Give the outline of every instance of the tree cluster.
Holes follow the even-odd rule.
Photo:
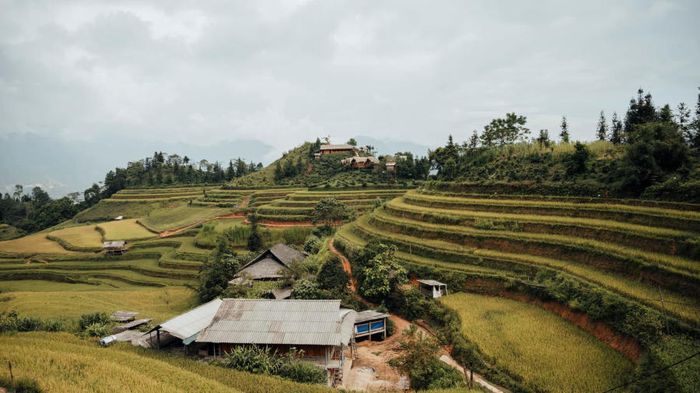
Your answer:
[[[30,194],[25,194],[23,186],[16,184],[14,194],[5,193],[0,200],[0,222],[14,226],[26,232],[35,232],[58,224],[63,221],[71,218],[87,205],[80,202],[77,194],[56,199],[52,199],[47,192],[40,187],[33,187]]]

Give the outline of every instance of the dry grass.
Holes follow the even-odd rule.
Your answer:
[[[633,364],[621,355],[565,320],[536,306],[507,299],[470,294],[454,294],[441,299],[445,305],[457,311],[462,319],[462,333],[471,341],[477,344],[481,351],[493,360],[499,367],[503,367],[523,377],[526,384],[534,388],[555,392],[586,392],[601,391],[621,383],[633,368]]]
[[[0,361],[4,364],[11,360],[15,377],[35,378],[46,393],[109,393],[116,392],[221,393],[249,392],[254,393],[287,393],[291,392],[308,393],[333,392],[330,388],[319,385],[304,385],[269,377],[244,373],[207,364],[164,352],[134,348],[127,344],[113,346],[109,348],[101,348],[94,342],[63,333],[26,333],[0,336]]]
[[[0,242],[0,252],[16,254],[78,254],[75,252],[69,251],[65,249],[58,243],[51,240],[47,239],[45,233],[37,233],[35,234],[12,240]]]
[[[56,231],[50,232],[50,235],[59,238],[68,243],[77,247],[81,247],[90,248],[90,247],[97,248],[101,247],[102,241],[102,236],[96,229],[94,225],[86,225],[82,226],[78,226],[65,228]]]
[[[98,227],[104,230],[104,234],[105,240],[134,240],[155,237],[156,235],[148,230],[138,223],[136,219],[127,219],[129,220],[112,221],[98,224]]]
[[[45,318],[74,318],[86,313],[95,312],[111,312],[119,310],[130,310],[139,312],[140,316],[154,318],[154,322],[161,322],[190,308],[195,302],[193,290],[182,287],[152,288],[141,288],[132,286],[120,289],[105,285],[95,286],[83,284],[54,283],[43,281],[20,281],[21,285],[15,285],[4,287],[0,283],[0,288],[6,288],[12,291],[3,291],[3,297],[9,297],[7,301],[0,302],[0,311],[18,310],[21,314]],[[43,290],[45,285],[50,290]]]

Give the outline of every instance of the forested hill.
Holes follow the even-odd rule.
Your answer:
[[[251,187],[281,185],[294,185],[312,187],[326,186],[331,187],[352,187],[399,182],[408,183],[418,180],[426,180],[430,168],[430,163],[427,157],[415,157],[411,152],[398,152],[394,155],[376,155],[378,162],[370,168],[360,169],[355,169],[342,165],[341,160],[353,154],[347,153],[328,154],[317,158],[313,154],[319,151],[321,143],[318,138],[314,143],[307,142],[285,153],[278,159],[263,169],[239,178],[232,179],[231,186]],[[387,161],[396,162],[396,173],[389,173],[386,169]],[[373,156],[373,146],[364,146],[368,153]],[[350,143],[358,143],[352,139]]]
[[[156,151],[152,157],[130,162],[123,168],[117,167],[106,174],[102,185],[94,184],[82,192],[74,192],[62,198],[52,199],[46,191],[37,186],[27,191],[19,184],[12,194],[6,193],[0,199],[0,222],[20,229],[19,233],[38,231],[55,225],[74,216],[79,212],[94,205],[102,199],[108,198],[121,189],[133,187],[166,186],[180,184],[221,184],[247,175],[263,168],[261,163],[246,162],[240,158],[231,161],[226,165],[217,162],[211,163],[206,160],[194,161],[188,157]],[[3,233],[10,231],[5,229]]]
[[[584,143],[570,141],[567,120],[563,118],[558,141],[551,140],[549,130],[542,130],[531,140],[526,117],[512,113],[502,118],[492,120],[481,132],[475,131],[469,139],[460,144],[455,142],[451,136],[446,145],[430,152],[431,162],[438,171],[437,180],[473,183],[483,184],[500,183],[501,188],[491,187],[492,191],[528,193],[596,196],[600,195],[670,199],[700,202],[700,94],[693,117],[685,104],[681,104],[673,111],[668,104],[658,108],[654,105],[651,94],[646,94],[640,89],[636,98],[631,99],[623,121],[614,114],[609,124],[601,111],[594,142]]]

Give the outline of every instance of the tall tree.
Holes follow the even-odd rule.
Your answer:
[[[568,127],[568,123],[565,115],[564,117],[563,115],[561,123],[561,128],[560,137],[562,142],[565,143],[569,143],[570,141],[570,137]]]
[[[640,88],[637,93],[637,99],[631,99],[628,110],[625,117],[624,128],[624,132],[628,135],[633,132],[635,127],[638,125],[656,121],[658,117],[655,106],[653,104],[652,96],[650,93],[644,94],[644,90]]]
[[[597,136],[598,140],[602,141],[606,140],[607,136],[608,130],[607,122],[605,116],[604,111],[601,110],[597,129]]]
[[[525,126],[527,122],[527,117],[513,113],[507,113],[505,118],[497,118],[492,120],[489,124],[485,126],[481,138],[483,145],[488,146],[502,146],[514,143],[519,140],[525,140],[530,133],[529,129]],[[448,143],[448,148],[450,147],[450,143]]]
[[[622,123],[618,118],[617,112],[614,112],[611,121],[611,130],[610,141],[615,144],[620,144],[623,140],[623,127]]]

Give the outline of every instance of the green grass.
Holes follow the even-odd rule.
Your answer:
[[[178,228],[195,224],[222,215],[231,213],[231,209],[188,206],[185,204],[180,204],[176,206],[157,209],[153,211],[147,216],[141,219],[141,222],[148,228],[155,231],[161,231]]]
[[[335,391],[323,385],[304,385],[274,377],[250,374],[211,365],[168,352],[135,348],[128,344],[119,344],[106,348],[101,348],[93,340],[81,339],[66,333],[23,333],[14,335],[0,335],[0,346],[4,347],[0,354],[0,361],[4,364],[12,362],[15,377],[36,379],[45,393],[110,393],[114,392],[173,393],[287,393],[291,392],[306,393],[329,393]]]
[[[700,212],[619,204],[583,203],[552,201],[511,199],[493,199],[448,197],[424,194],[412,191],[405,194],[404,198],[408,203],[433,208],[439,208],[455,210],[474,210],[507,213],[566,216],[613,220],[644,225],[658,226],[688,231],[700,232]]]
[[[23,236],[23,231],[13,226],[5,224],[0,224],[0,241],[13,239]]]
[[[700,315],[697,311],[700,306],[700,299],[646,284],[589,266],[555,259],[521,253],[509,253],[500,251],[468,248],[444,241],[398,234],[379,229],[368,224],[368,217],[362,217],[353,223],[345,226],[335,235],[357,245],[359,239],[377,239],[397,245],[402,252],[412,251],[412,254],[442,262],[428,264],[442,269],[455,270],[463,270],[458,265],[465,265],[470,272],[474,270],[468,265],[481,264],[493,260],[517,265],[552,268],[573,275],[579,279],[595,284],[633,299],[639,302],[668,312],[682,319],[696,323],[700,323]],[[514,267],[504,267],[504,274],[510,274]],[[659,299],[661,295],[664,300],[663,304]],[[407,261],[420,263],[421,261]],[[359,232],[359,237],[354,231]]]
[[[112,221],[98,224],[97,227],[102,229],[104,232],[104,240],[134,240],[151,238],[156,236],[156,235],[138,223],[136,219],[125,219],[127,220]]]
[[[537,253],[548,256],[561,255],[566,255],[570,258],[576,258],[584,263],[596,258],[616,259],[624,263],[648,263],[661,265],[669,271],[690,273],[696,277],[700,272],[700,264],[695,261],[680,257],[650,252],[622,246],[593,239],[557,235],[557,234],[483,230],[460,226],[440,224],[433,224],[392,216],[380,210],[372,214],[371,219],[377,224],[385,224],[390,227],[398,228],[407,233],[440,239],[448,239],[472,248],[492,248],[497,247],[512,252],[519,251],[527,253]]]
[[[126,218],[136,218],[146,216],[152,210],[158,208],[162,204],[152,201],[119,201],[111,199],[106,199],[100,201],[94,206],[79,213],[74,217],[74,221],[81,222],[109,221],[119,216]]]
[[[466,338],[477,344],[480,350],[497,365],[523,377],[525,384],[533,388],[556,392],[590,392],[601,391],[623,382],[633,368],[632,362],[567,321],[536,306],[507,299],[460,293],[441,298],[441,302],[459,313],[462,323],[462,331]]]

